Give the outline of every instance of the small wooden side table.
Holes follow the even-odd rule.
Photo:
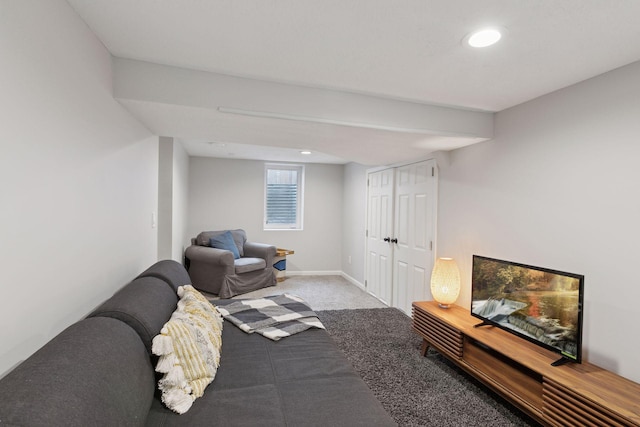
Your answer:
[[[284,281],[286,278],[286,255],[294,255],[294,250],[285,249],[281,248],[276,248],[276,257],[274,258],[274,262],[273,267],[275,271],[277,281],[280,282]]]

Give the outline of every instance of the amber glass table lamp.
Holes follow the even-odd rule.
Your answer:
[[[433,269],[431,277],[431,292],[434,300],[438,302],[441,308],[447,308],[456,301],[460,292],[460,274],[456,262],[451,258],[438,258]]]

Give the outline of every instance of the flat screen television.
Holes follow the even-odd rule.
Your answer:
[[[483,321],[476,326],[490,325],[498,327],[557,353],[562,356],[552,365],[559,365],[569,361],[581,363],[582,313],[584,286],[584,276],[575,274],[474,255],[472,270],[472,290],[471,315]]]

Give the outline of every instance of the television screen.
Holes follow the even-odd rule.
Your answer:
[[[472,271],[472,291],[471,314],[483,321],[477,326],[490,325],[499,327],[562,355],[562,358],[553,364],[559,364],[569,361],[581,362],[582,311],[584,276],[474,255]]]

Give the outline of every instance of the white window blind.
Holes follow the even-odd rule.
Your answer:
[[[302,229],[302,202],[304,170],[304,166],[298,165],[281,165],[267,164],[265,168],[265,216],[264,229]]]

